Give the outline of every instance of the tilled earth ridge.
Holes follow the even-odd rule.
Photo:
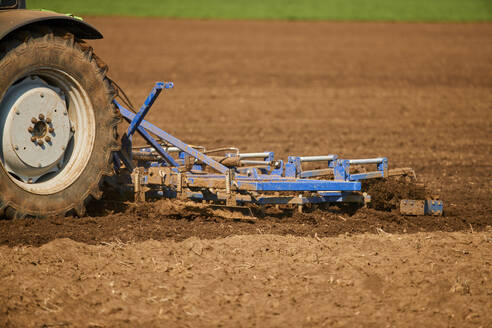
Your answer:
[[[113,327],[130,326],[161,327],[165,326],[182,327],[325,327],[397,326],[402,327],[490,327],[492,320],[492,229],[477,233],[424,233],[397,235],[384,233],[326,238],[310,238],[271,235],[235,236],[213,240],[203,240],[193,237],[181,242],[148,240],[140,243],[110,243],[94,246],[65,239],[57,239],[38,248],[26,246],[0,247],[0,320],[1,327]]]
[[[272,150],[282,159],[289,155],[337,154],[344,158],[388,156],[391,167],[413,167],[430,195],[438,195],[445,201],[445,217],[402,217],[394,207],[399,198],[419,195],[409,186],[392,183],[369,189],[383,201],[356,211],[351,207],[307,208],[305,213],[271,208],[250,220],[182,202],[161,201],[142,205],[108,201],[91,203],[85,218],[54,218],[46,220],[0,220],[0,326],[236,326],[276,327],[291,324],[295,326],[413,326],[490,327],[491,290],[490,281],[492,208],[492,41],[492,24],[440,24],[200,21],[116,18],[88,18],[105,36],[104,40],[91,42],[99,56],[109,63],[111,76],[122,86],[138,107],[156,80],[174,80],[176,88],[162,95],[149,115],[149,120],[185,141],[209,147],[236,146],[245,151]]]
[[[489,219],[469,217],[466,221],[456,216],[436,217],[430,216],[416,217],[400,215],[397,210],[383,211],[367,208],[335,207],[307,209],[304,213],[298,213],[296,209],[278,209],[271,207],[262,212],[252,209],[253,217],[247,212],[232,212],[224,210],[207,208],[192,202],[185,202],[177,200],[164,200],[156,202],[138,205],[127,203],[125,212],[97,217],[73,218],[53,218],[44,220],[32,219],[25,219],[19,222],[5,223],[7,229],[0,237],[0,242],[9,246],[24,245],[40,246],[50,241],[60,238],[69,238],[73,240],[90,244],[98,244],[106,242],[136,242],[148,240],[173,240],[180,241],[192,237],[211,239],[237,235],[267,234],[319,237],[336,236],[340,234],[376,233],[381,231],[391,233],[412,233],[424,231],[480,231],[492,224]],[[101,206],[108,207],[104,201]]]

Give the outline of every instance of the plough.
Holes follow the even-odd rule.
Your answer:
[[[131,172],[131,181],[126,179],[127,188],[133,186],[136,201],[144,201],[147,195],[153,198],[177,198],[209,202],[234,207],[250,203],[260,205],[296,205],[301,212],[304,204],[337,203],[357,203],[362,205],[370,202],[371,196],[361,190],[361,180],[384,178],[401,175],[416,176],[411,168],[389,170],[387,158],[383,157],[363,159],[341,159],[337,155],[307,156],[289,156],[286,162],[276,159],[273,152],[268,151],[249,153],[242,153],[236,148],[225,148],[209,150],[187,144],[145,120],[145,117],[162,91],[174,88],[172,82],[159,82],[154,87],[138,112],[134,113],[115,100],[114,102],[123,117],[129,124],[125,135],[122,150],[115,155],[114,160],[115,169],[120,173],[122,166]],[[149,144],[143,147],[133,147],[132,139],[136,132]],[[373,170],[360,173],[351,173],[350,167],[357,165],[373,166]],[[321,163],[326,167],[317,169],[303,170],[303,163]],[[120,184],[125,184],[124,175],[118,175],[115,180]]]

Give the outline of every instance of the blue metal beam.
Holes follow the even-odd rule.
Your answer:
[[[180,166],[179,165],[174,159],[174,158],[169,155],[154,138],[151,137],[145,129],[138,125],[137,130],[142,137],[160,154],[169,165],[176,167]]]
[[[228,168],[225,166],[186,144],[177,138],[160,129],[147,121],[142,119],[139,126],[156,135],[161,139],[169,143],[178,148],[182,151],[215,169],[220,172],[224,174],[227,172]],[[122,116],[128,121],[132,123],[137,114],[135,114],[125,108],[115,101],[114,102],[118,107]]]
[[[174,87],[172,82],[163,83],[165,82],[158,82],[153,88],[151,92],[147,98],[139,111],[131,122],[127,131],[127,135],[130,139],[134,133],[140,125],[142,121],[163,89],[170,89]]]
[[[361,187],[360,182],[333,181],[327,180],[305,180],[299,179],[292,181],[246,181],[237,180],[238,188],[247,187],[247,189],[253,188],[253,190],[260,191],[360,191]]]

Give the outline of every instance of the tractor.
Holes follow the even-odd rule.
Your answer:
[[[0,163],[0,212],[9,217],[61,215],[73,211],[78,215],[84,215],[86,202],[92,197],[99,198],[101,194],[100,185],[104,176],[111,174],[111,154],[119,149],[117,125],[121,117],[112,101],[115,97],[115,89],[106,75],[108,68],[94,53],[93,49],[82,40],[102,38],[101,32],[77,18],[48,11],[26,10],[24,1],[2,0],[0,6]]]
[[[84,216],[89,200],[101,198],[103,184],[131,193],[135,201],[145,201],[149,198],[175,198],[204,203],[238,207],[254,204],[258,205],[295,206],[300,210],[307,204],[346,203],[367,204],[372,197],[361,190],[361,181],[368,179],[383,179],[393,176],[414,176],[412,169],[390,169],[386,157],[362,159],[342,159],[332,154],[317,156],[289,156],[286,161],[276,159],[273,152],[242,153],[235,147],[208,150],[204,147],[189,145],[144,119],[160,94],[173,88],[172,82],[157,82],[139,110],[135,110],[117,84],[107,76],[108,67],[84,40],[103,38],[98,30],[77,17],[43,10],[26,10],[24,1],[1,0],[0,8],[0,216],[12,218],[70,215]],[[418,203],[422,213],[442,214],[442,201],[431,200]],[[147,142],[147,146],[134,146],[132,140],[136,133]],[[125,133],[119,133],[118,125],[124,121],[129,123]],[[324,167],[305,170],[306,163],[318,163]],[[406,204],[411,212],[415,206]],[[356,166],[365,169],[353,171]]]

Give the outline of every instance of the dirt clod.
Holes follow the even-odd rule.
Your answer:
[[[423,184],[419,184],[406,178],[391,178],[385,179],[369,180],[363,184],[362,190],[367,192],[371,197],[371,202],[369,203],[369,207],[381,211],[390,211],[398,208],[399,204],[402,199],[420,199],[424,200],[430,197]]]

